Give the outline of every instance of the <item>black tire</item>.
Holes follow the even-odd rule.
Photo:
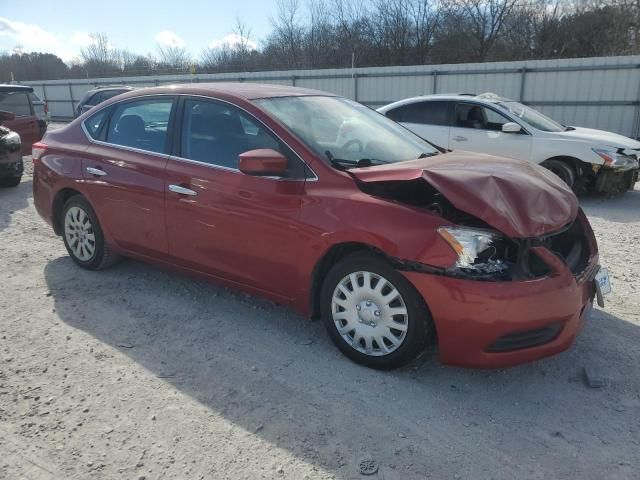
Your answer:
[[[396,270],[389,262],[379,255],[364,251],[351,254],[338,261],[329,271],[323,283],[321,293],[321,311],[324,324],[330,337],[337,347],[349,358],[357,363],[373,368],[385,370],[397,368],[405,365],[413,360],[423,353],[426,346],[435,336],[435,332],[431,316],[423,299],[407,279]],[[405,335],[399,347],[387,354],[376,356],[359,351],[350,344],[339,332],[333,317],[333,297],[340,282],[351,273],[367,271],[380,276],[387,280],[400,294],[407,312],[407,326]],[[361,313],[357,313],[359,319]]]
[[[120,260],[120,256],[114,253],[105,242],[104,236],[97,216],[88,201],[80,195],[75,195],[67,200],[62,210],[61,217],[59,220],[62,228],[62,236],[66,249],[73,261],[81,267],[90,270],[100,270],[108,267]],[[93,234],[95,239],[95,249],[91,257],[87,259],[79,258],[70,243],[65,230],[65,220],[70,209],[79,208],[88,216],[90,224],[90,230]]]
[[[11,188],[12,187],[16,187],[20,184],[22,176],[20,175],[21,176],[16,176],[0,178],[0,187],[4,187],[3,188],[7,187]]]
[[[562,160],[555,160],[551,159],[544,162],[542,165],[553,173],[561,179],[568,186],[573,190],[576,185],[576,178],[577,176],[575,170],[572,165]]]
[[[21,159],[15,172],[8,176],[0,177],[0,187],[9,187],[9,188],[18,186],[20,184],[23,173],[24,167],[23,161]]]

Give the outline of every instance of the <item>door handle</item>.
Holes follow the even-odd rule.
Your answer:
[[[91,167],[87,167],[86,170],[89,173],[93,175],[100,176],[104,176],[108,174],[104,171],[98,168]]]
[[[195,196],[197,195],[197,192],[193,190],[177,185],[171,184],[168,189],[172,192],[177,193],[182,195]]]
[[[467,141],[468,139],[466,137],[457,135],[459,136],[454,136],[453,139],[455,141]]]

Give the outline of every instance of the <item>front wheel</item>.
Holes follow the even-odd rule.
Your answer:
[[[576,173],[573,166],[561,160],[546,160],[542,165],[553,173],[561,179],[567,186],[573,190],[576,185]]]
[[[344,354],[355,362],[378,369],[393,369],[407,364],[419,355],[433,335],[432,321],[425,303],[408,280],[383,258],[368,252],[358,252],[342,259],[330,270],[323,284],[321,295],[322,318],[331,339]]]

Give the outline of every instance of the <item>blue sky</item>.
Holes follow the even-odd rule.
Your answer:
[[[276,0],[209,0],[161,0],[152,2],[113,0],[106,2],[71,0],[0,0],[0,51],[12,51],[17,45],[25,51],[44,51],[57,54],[68,62],[78,55],[80,48],[90,40],[89,33],[95,32],[106,33],[113,48],[125,48],[132,51],[145,54],[156,49],[157,43],[183,45],[195,56],[212,43],[223,41],[234,41],[229,35],[233,32],[236,17],[240,17],[251,29],[250,39],[259,45],[271,29],[270,17],[275,16]]]

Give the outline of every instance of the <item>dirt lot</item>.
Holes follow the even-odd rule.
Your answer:
[[[34,212],[30,179],[28,174],[18,188],[0,191],[0,479],[224,479],[228,478],[359,479],[357,461],[369,456],[380,464],[376,479],[636,479],[640,477],[640,304],[638,293],[640,274],[640,190],[615,199],[588,198],[582,200],[600,242],[602,262],[613,274],[614,290],[605,311],[597,310],[572,350],[554,358],[509,370],[477,371],[439,366],[433,351],[408,368],[388,373],[372,371],[349,362],[333,347],[319,323],[307,321],[287,309],[142,263],[127,261],[107,271],[94,273],[78,269],[66,255],[62,242]],[[582,367],[589,367],[606,380],[605,388],[591,389],[583,381]]]

